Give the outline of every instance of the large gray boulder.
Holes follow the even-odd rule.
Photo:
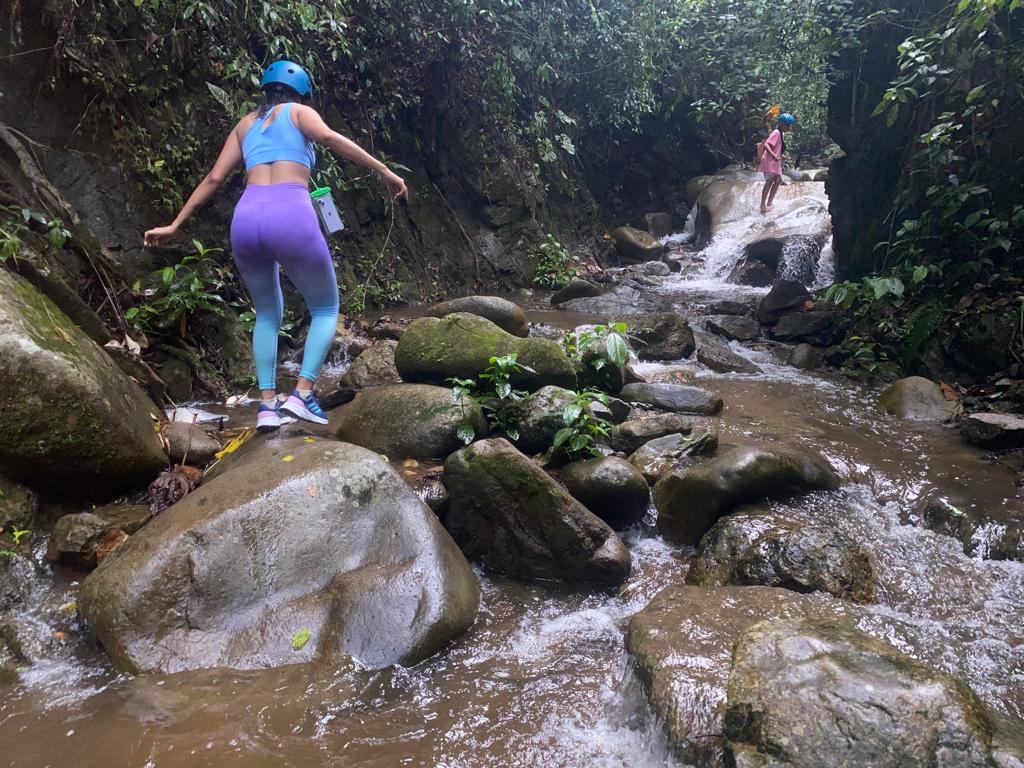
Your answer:
[[[663,410],[679,413],[701,415],[715,415],[723,409],[723,400],[717,395],[701,388],[665,383],[637,383],[625,385],[618,396],[625,401],[646,404]]]
[[[637,341],[634,345],[641,360],[664,361],[671,361],[689,357],[693,354],[695,347],[694,334],[685,318],[675,312],[660,312],[616,317],[614,321],[627,323],[629,335],[636,337]]]
[[[997,765],[1020,765],[1024,751],[996,756],[992,738],[997,725],[985,706],[962,681],[929,668],[897,651],[891,645],[863,634],[848,623],[803,617],[762,622],[747,629],[735,648],[729,681],[724,726],[727,759],[738,768],[862,768],[986,768]],[[1019,735],[1024,723],[1014,723]]]
[[[4,437],[0,444],[0,473],[46,494],[85,497],[111,496],[146,485],[168,462],[152,420],[162,412],[126,377],[108,355],[51,302],[22,279],[0,269],[0,428]]]
[[[838,336],[837,315],[834,311],[824,310],[790,312],[781,316],[769,332],[772,338],[784,341],[795,342],[801,341],[823,347],[831,345]]]
[[[741,512],[722,518],[702,539],[698,556],[687,575],[687,582],[698,586],[757,585],[786,588],[801,592],[823,591],[838,598],[863,603],[873,603],[876,599],[874,568],[867,552],[842,532],[788,520],[778,515]]]
[[[745,629],[764,619],[789,616],[820,615],[829,618],[836,615],[829,598],[764,587],[733,587],[709,588],[675,585],[663,590],[630,620],[625,637],[625,644],[655,715],[663,722],[670,748],[682,764],[723,768],[723,727],[733,648]]]
[[[664,245],[656,238],[647,232],[626,226],[616,228],[610,233],[622,262],[628,263],[640,263],[660,259],[664,251]]]
[[[629,551],[610,527],[582,505],[538,466],[501,437],[475,443],[450,456],[446,462],[444,480],[450,495],[446,526],[470,559],[479,560],[490,570],[520,577],[618,585],[629,575],[631,564]]]
[[[487,426],[480,406],[468,397],[454,401],[451,388],[420,384],[391,384],[362,391],[349,403],[337,411],[336,434],[339,439],[377,452],[394,459],[412,458],[417,459],[444,458],[464,444],[457,433],[459,426],[465,423],[471,424],[477,434],[486,434]]]
[[[385,340],[366,349],[359,354],[342,377],[339,383],[344,386],[349,386],[358,389],[366,389],[387,384],[401,383],[401,378],[395,364],[395,350],[398,342],[394,340]]]
[[[525,337],[529,335],[529,324],[523,310],[516,304],[510,300],[494,296],[478,296],[474,295],[450,300],[433,305],[424,312],[424,316],[440,318],[453,313],[465,313],[479,316],[487,319],[514,336]]]
[[[200,425],[182,421],[171,421],[164,429],[164,435],[168,443],[169,456],[173,462],[179,464],[184,462],[190,465],[202,466],[214,460],[215,456],[222,448],[221,443]]]
[[[912,376],[899,380],[890,386],[880,397],[879,404],[883,410],[902,419],[938,424],[948,421],[956,411],[957,405],[956,401],[947,399],[938,385],[929,379],[918,376]]]
[[[354,445],[298,436],[270,439],[255,438],[222,461],[204,483],[132,537],[84,580],[78,602],[80,612],[117,667],[132,672],[169,672],[210,667],[259,668],[314,661],[332,668],[352,656],[370,668],[415,663],[434,653],[473,623],[480,593],[473,571],[438,520],[381,456]]]
[[[561,480],[571,495],[614,529],[622,529],[641,521],[646,514],[650,501],[650,490],[644,476],[628,461],[615,457],[603,457],[573,462],[562,468]]]
[[[677,544],[696,546],[716,521],[741,505],[816,490],[837,488],[840,480],[827,461],[819,456],[786,447],[742,446],[726,451],[696,466],[666,474],[654,487],[654,499],[658,514],[657,529],[668,540]]]
[[[512,385],[532,391],[549,384],[576,389],[576,370],[561,347],[554,341],[538,338],[519,338],[508,333],[486,319],[471,314],[451,314],[443,318],[420,318],[409,325],[395,349],[396,367],[403,380],[409,382],[444,384],[449,377],[474,378],[487,368],[491,357],[516,354],[519,363],[533,369],[513,376]]]
[[[976,413],[967,416],[958,423],[961,436],[971,444],[991,449],[1007,449],[1024,447],[1024,418],[1012,414],[996,413]]]

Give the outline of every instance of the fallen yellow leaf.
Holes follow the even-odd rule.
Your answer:
[[[304,439],[305,444],[306,443],[313,443],[315,438],[308,436],[307,435]]]
[[[215,458],[219,459],[226,455],[231,453],[238,449],[243,443],[255,434],[255,429],[248,428],[241,433],[227,444],[223,449],[215,454]]]
[[[294,455],[287,455],[282,458],[282,461],[286,463],[290,462],[294,460]]]

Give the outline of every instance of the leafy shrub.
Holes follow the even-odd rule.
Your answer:
[[[571,461],[604,455],[598,445],[607,441],[612,425],[608,420],[593,414],[591,407],[595,402],[607,405],[609,401],[608,395],[594,388],[576,392],[575,401],[564,408],[562,412],[563,427],[555,434],[552,447],[553,451],[563,451]]]
[[[207,249],[197,240],[193,240],[196,254],[187,256],[178,263],[155,271],[149,276],[146,287],[141,281],[135,282],[134,291],[145,299],[144,303],[125,311],[125,319],[145,331],[165,331],[176,326],[182,337],[187,336],[187,321],[190,316],[201,311],[210,312],[217,315],[223,315],[225,304],[220,292],[226,282],[226,273],[210,256],[222,249]]]
[[[553,289],[559,289],[566,286],[577,273],[577,266],[571,255],[565,247],[555,236],[548,234],[545,239],[538,247],[533,257],[537,265],[533,278],[534,285],[544,288]]]
[[[519,439],[518,426],[515,421],[514,408],[528,393],[514,388],[509,380],[514,374],[522,372],[534,372],[531,367],[518,363],[516,354],[489,358],[489,366],[475,379],[451,378],[447,381],[452,384],[453,401],[460,405],[467,399],[474,400],[481,407],[492,431],[497,431],[514,441]],[[476,438],[475,426],[467,415],[457,427],[457,435],[467,445]]]
[[[581,364],[587,362],[588,352],[593,351],[597,353],[589,359],[589,365],[599,372],[604,366],[610,363],[617,366],[622,366],[629,362],[631,353],[629,342],[639,340],[628,334],[628,324],[619,322],[606,325],[597,325],[590,329],[577,333],[571,333],[566,336],[565,343],[566,351],[570,358]]]

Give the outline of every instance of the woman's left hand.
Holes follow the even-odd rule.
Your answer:
[[[406,183],[401,177],[389,170],[381,174],[382,180],[388,188],[393,198],[396,200],[404,198],[408,200],[408,189]]]

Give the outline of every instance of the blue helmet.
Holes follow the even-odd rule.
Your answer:
[[[796,122],[796,118],[790,113],[786,112],[781,114],[778,118],[778,123],[787,125],[791,125]]]
[[[264,72],[260,85],[262,90],[273,84],[279,84],[287,86],[296,91],[301,98],[310,95],[312,91],[311,80],[304,68],[293,62],[285,60],[278,60],[270,65]]]

